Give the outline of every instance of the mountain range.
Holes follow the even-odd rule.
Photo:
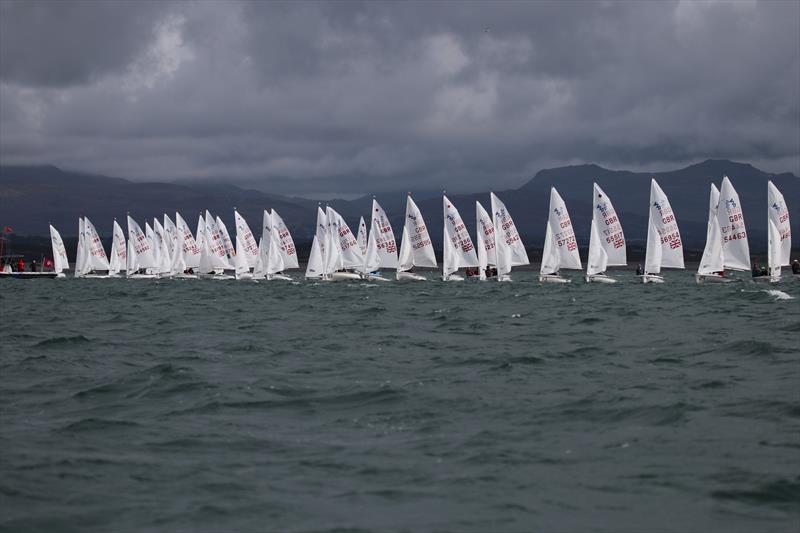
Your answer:
[[[135,182],[123,179],[63,170],[53,166],[7,166],[0,166],[0,226],[11,226],[17,235],[47,236],[49,221],[66,237],[76,236],[79,215],[89,216],[102,235],[110,235],[112,218],[116,218],[124,228],[126,212],[140,221],[179,211],[193,228],[198,214],[206,209],[232,223],[234,206],[248,220],[255,233],[259,233],[264,208],[276,209],[290,228],[299,248],[311,240],[315,227],[317,200],[275,195],[231,185]],[[770,174],[748,164],[724,160],[707,160],[681,169],[663,172],[636,172],[608,169],[592,164],[576,165],[542,170],[519,188],[494,191],[507,205],[526,245],[531,248],[541,247],[544,239],[550,187],[555,186],[567,204],[581,247],[587,247],[591,215],[592,183],[597,182],[611,199],[619,215],[628,242],[633,246],[642,245],[646,238],[650,178],[655,178],[669,197],[686,247],[702,249],[705,239],[710,182],[719,184],[724,174],[730,177],[740,196],[753,252],[766,247],[767,180],[772,180],[785,196],[792,220],[800,221],[800,178],[790,173]],[[441,244],[442,208],[441,191],[411,191],[425,218],[437,248]],[[343,215],[353,230],[357,227],[359,216],[370,217],[372,195],[351,200],[334,200],[327,202]],[[475,226],[475,200],[489,208],[489,197],[487,192],[447,195],[458,209],[473,235]],[[375,195],[388,213],[399,241],[404,215],[406,191]]]

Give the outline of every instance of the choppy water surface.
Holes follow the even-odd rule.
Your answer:
[[[800,281],[768,287],[748,283],[696,286],[688,272],[669,273],[665,286],[642,286],[626,271],[619,285],[542,286],[537,283],[296,284],[210,281],[44,280],[0,280],[2,315],[0,379],[0,526],[7,531],[276,530],[330,530],[338,528],[397,530],[796,531],[800,512]]]

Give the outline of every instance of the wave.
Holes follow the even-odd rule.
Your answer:
[[[746,489],[722,490],[712,491],[712,497],[719,499],[732,500],[755,504],[777,505],[781,507],[786,506],[796,509],[797,502],[800,501],[800,476],[793,480],[787,479],[779,479],[766,483],[761,484],[753,488]]]
[[[794,297],[785,292],[779,290],[773,289],[769,289],[761,291],[770,295],[774,297],[776,301],[789,300],[793,300]]]
[[[70,346],[78,344],[87,343],[91,342],[90,340],[82,335],[75,335],[77,336],[58,337],[54,337],[46,339],[35,344],[34,347],[44,347],[51,348],[61,346]]]

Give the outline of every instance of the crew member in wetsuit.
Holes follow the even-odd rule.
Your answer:
[[[638,263],[636,271],[636,275],[639,276],[644,275],[644,271],[642,265]]]
[[[761,275],[761,269],[758,263],[754,261],[752,269],[752,275],[753,277],[757,277]]]
[[[792,263],[792,270],[793,274],[800,274],[800,262],[796,258]]]

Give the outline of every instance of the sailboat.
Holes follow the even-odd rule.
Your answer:
[[[377,234],[381,231],[374,220],[367,237],[367,241],[364,252],[362,265],[356,268],[363,279],[378,281],[390,281],[382,276],[371,274],[379,268],[381,259],[379,253],[377,241]],[[361,222],[364,222],[362,217]]]
[[[478,267],[478,260],[472,240],[457,209],[447,197],[443,194],[443,262],[442,281],[461,281],[465,278],[455,273],[462,267]]]
[[[254,277],[259,279],[293,281],[291,277],[282,273],[287,268],[297,268],[298,264],[294,243],[287,227],[275,210],[270,211],[264,210],[264,223],[262,229],[262,237],[259,241],[257,253],[258,257],[253,272]]]
[[[419,209],[409,194],[407,200],[403,232],[396,277],[398,281],[424,281],[428,278],[410,271],[415,267],[430,267],[435,268],[437,264],[430,236],[421,213]]]
[[[228,255],[220,227],[217,222],[208,210],[206,210],[204,219],[203,238],[204,242],[201,248],[200,260],[198,270],[198,277],[221,280],[233,279],[233,276],[224,274],[224,270],[233,270],[234,268],[228,260]]]
[[[254,276],[250,269],[246,255],[248,252],[246,251],[247,247],[241,234],[237,232],[236,239],[236,250],[233,258],[233,262],[235,275],[235,279],[240,280],[254,280]]]
[[[127,279],[153,279],[158,277],[154,274],[146,272],[156,266],[151,244],[146,235],[135,220],[127,216],[128,234],[126,273]]]
[[[188,225],[181,215],[176,211],[175,218],[175,229],[176,235],[175,252],[172,257],[171,269],[171,273],[174,278],[183,279],[196,279],[195,269],[199,268],[200,262],[201,250]]]
[[[312,242],[311,250],[305,274],[305,278],[308,280],[325,280],[324,256],[320,246],[318,237],[315,235]]]
[[[492,212],[493,233],[496,249],[497,281],[511,281],[510,273],[513,266],[529,265],[529,260],[523,243],[510,213],[503,202],[492,192],[490,196]]]
[[[248,272],[255,267],[258,259],[258,245],[250,228],[243,216],[234,208],[234,213],[237,239],[236,256],[242,254],[242,262],[234,256],[234,265],[245,263]],[[241,240],[241,247],[240,245],[239,240]]]
[[[571,280],[561,277],[559,273],[561,268],[581,270],[582,267],[575,236],[570,217],[565,204],[556,189],[552,186],[551,191],[543,256],[540,271],[539,281],[546,283],[567,283]]]
[[[98,274],[97,271],[106,271],[110,270],[110,266],[100,238],[94,226],[87,217],[82,217],[82,220],[79,224],[79,228],[82,228],[82,232],[79,238],[78,249],[78,256],[80,261],[76,262],[75,271],[75,277],[96,278],[109,278],[108,274]]]
[[[723,243],[720,226],[717,214],[718,210],[720,193],[716,186],[712,183],[710,187],[709,206],[709,211],[706,242],[702,257],[695,278],[697,283],[709,282],[724,283],[733,281],[732,279],[724,276],[724,262]]]
[[[395,239],[394,233],[388,217],[383,209],[377,201],[373,198],[372,206],[371,227],[370,234],[374,234],[378,258],[378,264],[369,275],[370,279],[389,280],[374,271],[382,268],[397,270],[398,264],[397,245]],[[367,248],[369,247],[369,243],[367,243]]]
[[[361,280],[361,275],[347,270],[356,270],[363,265],[363,257],[355,237],[341,215],[329,206],[326,206],[328,241],[326,247],[327,253],[325,267],[329,280],[334,281]]]
[[[169,277],[171,273],[171,257],[167,240],[167,236],[165,231],[158,219],[154,219],[153,230],[153,237],[155,245],[155,256],[156,262],[155,273],[160,277]]]
[[[487,271],[489,267],[496,267],[497,260],[494,223],[492,217],[488,214],[479,201],[476,201],[476,241],[479,275],[481,281],[486,280],[487,276]]]
[[[648,233],[644,272],[641,276],[643,283],[663,283],[664,279],[660,274],[662,268],[669,268],[684,269],[684,264],[682,243],[676,219],[667,196],[653,178],[651,184],[649,208]]]
[[[627,266],[626,251],[626,243],[621,224],[609,196],[594,182],[593,187],[593,216],[591,224],[589,254],[587,260],[586,282],[605,283],[615,283],[618,281],[605,273],[609,266]]]
[[[279,272],[286,270],[299,268],[296,248],[290,232],[280,215],[272,208],[270,215],[271,227],[274,233],[276,244],[283,263],[283,268],[278,271]],[[276,275],[273,279],[283,279],[291,281],[291,277],[284,275]]]
[[[748,237],[739,196],[728,177],[724,175],[719,193],[719,200],[717,208],[717,218],[722,239],[722,253],[724,261],[723,265],[725,269],[741,271],[750,271],[750,257],[748,241]]]
[[[60,234],[51,224],[49,227],[50,231],[53,255],[54,271],[57,275],[57,277],[65,277],[64,272],[69,269],[69,264],[66,250]]]
[[[236,250],[234,246],[233,241],[230,236],[226,226],[220,217],[216,215],[216,225],[218,229],[221,236],[225,251],[229,261],[233,258],[236,253]]]
[[[109,262],[109,276],[114,277],[118,277],[119,273],[126,270],[127,262],[127,246],[124,232],[114,218],[112,230],[112,243]]]
[[[789,214],[783,195],[772,182],[768,180],[768,253],[769,281],[773,283],[781,282],[781,266],[790,266],[791,238],[791,232]]]

